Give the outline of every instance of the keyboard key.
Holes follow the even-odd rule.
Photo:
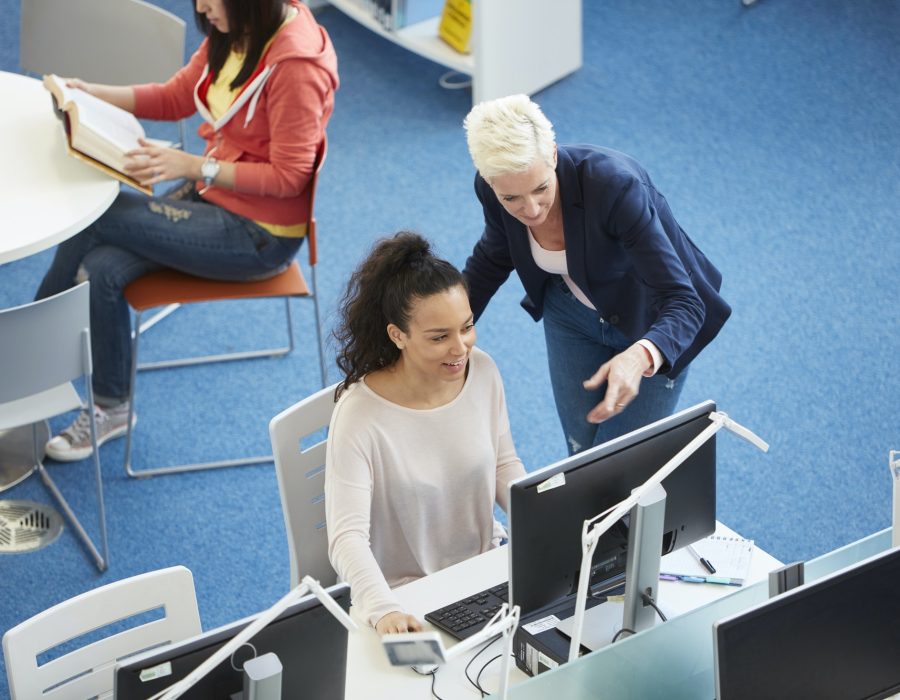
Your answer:
[[[439,609],[425,615],[425,619],[440,629],[444,630],[456,638],[462,640],[476,633],[494,616],[504,602],[508,602],[508,585],[505,583],[497,585]]]

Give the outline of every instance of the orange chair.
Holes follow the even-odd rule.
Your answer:
[[[129,406],[130,414],[134,413],[137,371],[265,357],[283,356],[291,352],[294,346],[290,309],[290,298],[305,298],[313,301],[317,343],[322,387],[326,386],[327,378],[316,277],[317,255],[316,222],[312,214],[317,180],[327,154],[327,140],[323,139],[318,152],[312,183],[309,189],[311,215],[308,224],[305,246],[307,251],[311,285],[308,285],[298,262],[294,260],[283,271],[267,279],[244,282],[226,282],[196,277],[169,269],[158,270],[136,280],[126,287],[124,296],[135,313]],[[280,297],[284,299],[289,342],[287,346],[144,363],[138,363],[138,354],[142,314],[149,309],[164,306],[227,300]],[[131,477],[143,477],[224,467],[270,463],[274,458],[270,455],[152,468],[136,469],[130,464],[134,430],[133,415],[129,416],[125,453],[125,471]]]

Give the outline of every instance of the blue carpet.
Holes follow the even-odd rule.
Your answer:
[[[735,313],[719,337],[696,361],[681,401],[686,406],[708,398],[773,444],[766,456],[725,432],[719,438],[719,518],[784,561],[810,558],[890,525],[889,448],[900,449],[897,365],[900,195],[900,3],[887,0],[761,0],[751,8],[726,0],[584,2],[585,65],[579,72],[536,95],[564,142],[597,142],[633,154],[648,168],[685,229],[725,274],[723,290]],[[331,8],[318,13],[339,51],[342,85],[329,131],[330,151],[317,198],[321,259],[320,282],[328,322],[347,276],[375,238],[410,227],[432,238],[441,253],[461,266],[481,229],[461,123],[472,99],[467,91],[444,91],[436,83],[444,69],[374,36]],[[121,443],[102,449],[112,564],[99,576],[68,529],[56,543],[34,554],[0,557],[0,631],[86,588],[178,562],[194,571],[205,629],[270,605],[288,586],[288,558],[275,477],[270,466],[134,481],[123,476]],[[290,358],[150,373],[139,377],[136,460],[159,463],[266,452],[268,418],[318,387],[310,304],[293,305],[302,345]],[[514,438],[530,470],[563,457],[565,448],[550,394],[541,328],[518,308],[521,286],[513,279],[498,294],[479,323],[479,344],[495,357],[505,378]],[[255,303],[185,308],[148,333],[144,347],[147,358],[284,337],[278,304]],[[0,268],[0,308],[28,302],[50,260],[49,251]],[[2,0],[0,70],[18,71],[18,3]],[[85,465],[53,466],[80,505],[90,506]],[[34,478],[0,497],[49,500]],[[187,18],[190,2],[169,0],[158,3]],[[199,41],[191,27],[190,48]]]

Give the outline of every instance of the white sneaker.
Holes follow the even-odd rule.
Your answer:
[[[48,441],[46,445],[46,455],[56,461],[67,462],[84,460],[92,455],[90,419],[87,407],[80,412],[76,421],[65,430]],[[108,410],[95,405],[94,413],[96,425],[98,447],[108,441],[125,435],[127,431],[128,404],[124,403]],[[132,427],[136,422],[136,414],[132,421]]]

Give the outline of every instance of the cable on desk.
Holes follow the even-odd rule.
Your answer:
[[[469,674],[469,669],[474,661],[479,656],[501,636],[498,634],[493,637],[483,644],[479,651],[474,654],[466,665],[464,671],[466,678],[481,694],[482,699],[488,695],[486,691],[481,687],[477,679],[480,675],[480,671],[474,682]]]
[[[431,694],[438,700],[443,700],[436,692],[435,686],[436,684],[436,676],[437,668],[432,671],[428,673],[424,673],[418,670],[414,667],[412,667],[413,671],[418,674],[424,676],[431,676]]]
[[[629,628],[625,628],[623,627],[615,634],[610,643],[615,643],[620,635],[624,632],[634,635],[635,631]]]
[[[479,688],[481,688],[480,683],[480,678],[485,669],[493,662],[502,657],[502,654],[498,654],[486,662],[481,668],[476,676],[476,682]],[[516,657],[512,654],[509,656],[514,659]],[[482,687],[481,692],[486,694]]]
[[[641,594],[643,603],[652,607],[656,611],[660,618],[662,622],[666,622],[667,618],[657,605],[655,601],[648,593],[645,592]]]

